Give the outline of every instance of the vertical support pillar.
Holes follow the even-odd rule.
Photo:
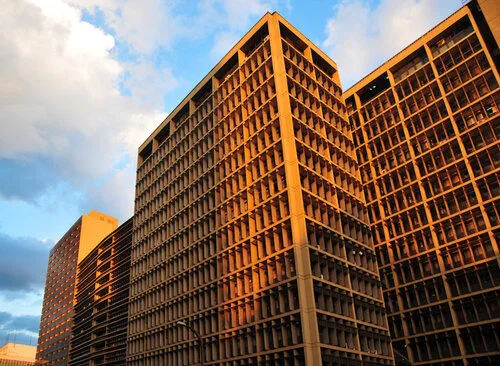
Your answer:
[[[306,365],[314,366],[322,364],[319,343],[319,332],[316,315],[312,274],[309,255],[308,240],[304,206],[301,187],[298,161],[288,89],[287,80],[278,19],[272,16],[269,21],[269,28],[272,62],[276,87],[278,109],[287,188],[291,219],[292,240],[294,249],[298,288],[298,293],[301,310],[302,333],[305,352]]]

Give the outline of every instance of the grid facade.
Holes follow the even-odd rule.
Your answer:
[[[27,361],[13,360],[6,358],[0,357],[0,366],[34,366],[36,362],[32,361]]]
[[[129,219],[99,243],[78,265],[72,333],[70,352],[69,365],[108,365],[125,364],[130,273],[130,254],[132,238],[132,219]]]
[[[0,347],[0,366],[35,366],[36,347],[30,345],[11,343],[6,343]]]
[[[73,310],[74,289],[76,278],[76,272],[80,239],[81,225],[82,219],[80,218],[57,244],[50,250],[46,281],[37,350],[36,361],[44,361],[52,365],[66,365],[68,360]]]
[[[350,127],[335,64],[277,13],[265,15],[201,82],[143,144],[139,151],[131,267],[131,283],[127,363],[131,365],[184,365],[200,363],[218,365],[280,364],[285,365],[392,364],[392,352],[377,265]],[[182,324],[187,324],[201,335],[201,344],[191,330]]]
[[[414,364],[453,365],[494,363],[500,355],[499,312],[500,276],[498,243],[500,202],[499,175],[500,97],[498,69],[491,54],[498,54],[498,48],[475,1],[458,11],[346,92],[345,95],[376,247],[393,345],[396,354]]]

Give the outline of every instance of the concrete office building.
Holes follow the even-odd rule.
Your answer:
[[[74,310],[75,289],[77,266],[95,247],[101,240],[117,227],[117,219],[92,210],[89,214],[81,216],[66,234],[56,244],[50,252],[46,280],[36,359],[41,363],[53,365],[67,365],[69,357],[69,351],[72,321]]]
[[[235,46],[160,125],[139,149],[131,267],[131,283],[127,364],[133,365],[244,365],[259,364],[304,365],[391,364],[393,358],[376,259],[352,136],[335,63],[277,13],[267,13]]]
[[[131,218],[106,237],[78,264],[74,311],[70,349],[69,365],[125,365],[128,313],[128,304],[130,268],[130,255],[132,236],[132,220]]]
[[[500,273],[499,269],[500,155],[499,145],[500,125],[499,111],[500,95],[498,70],[500,31],[500,7],[498,1],[472,1],[346,91],[345,97],[373,232],[394,350],[414,364],[453,365],[474,364],[481,365],[492,364],[500,358],[499,310]]]

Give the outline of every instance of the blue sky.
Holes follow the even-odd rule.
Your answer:
[[[19,342],[33,343],[37,334],[48,251],[81,214],[93,209],[118,217],[121,223],[132,215],[137,147],[247,30],[267,11],[277,10],[337,62],[343,87],[349,86],[460,7],[461,0],[341,0],[337,1],[259,0],[6,0],[0,13],[0,120],[3,128],[0,137],[0,345],[9,336]]]

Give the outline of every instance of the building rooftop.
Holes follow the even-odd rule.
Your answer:
[[[0,359],[5,359],[18,361],[35,362],[36,346],[25,345],[23,344],[8,343],[1,347],[0,348]]]

